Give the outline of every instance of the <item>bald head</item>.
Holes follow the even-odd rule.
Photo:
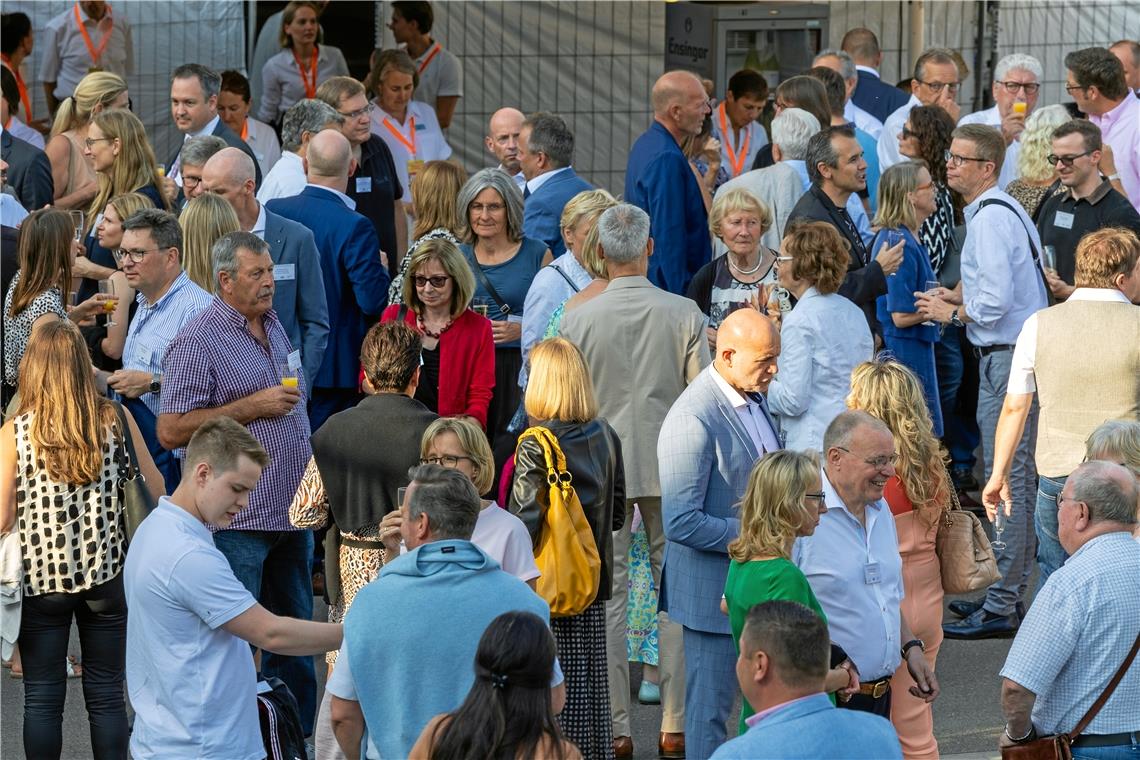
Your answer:
[[[349,141],[339,130],[324,129],[312,138],[308,146],[307,160],[308,166],[307,177],[310,182],[326,186],[335,186],[343,192],[342,184],[346,188],[352,161],[352,147]]]
[[[253,159],[240,149],[233,147],[226,147],[215,154],[208,160],[203,170],[203,180],[210,186],[209,176],[221,174],[231,181],[238,183],[242,183],[246,181],[255,181],[256,173]]]
[[[717,341],[714,361],[716,370],[726,382],[741,393],[766,391],[777,370],[777,358],[780,352],[780,333],[769,318],[753,308],[741,308],[731,313],[722,323],[717,332]]]
[[[517,174],[521,168],[518,156],[518,140],[525,117],[523,113],[517,109],[509,107],[498,109],[491,117],[489,123],[488,133],[485,139],[485,144],[488,150],[497,158],[504,169],[511,174]]]
[[[256,221],[259,211],[255,196],[256,189],[254,164],[252,159],[238,148],[226,147],[209,158],[201,170],[202,176],[201,186],[207,191],[220,196],[232,205],[244,230],[250,230]]]
[[[684,71],[669,71],[657,79],[652,89],[651,100],[655,115],[659,117],[668,112],[670,106],[681,103],[694,92],[699,91],[703,94],[704,89],[700,79],[690,72]]]
[[[690,72],[682,71],[672,71],[664,74],[654,83],[651,96],[655,120],[665,127],[679,144],[687,137],[700,134],[705,118],[711,111],[708,96],[700,79]]]
[[[841,49],[851,55],[856,64],[876,68],[880,65],[882,56],[877,37],[870,29],[859,27],[849,30],[842,38]]]

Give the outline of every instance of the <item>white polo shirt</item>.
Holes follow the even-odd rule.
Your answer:
[[[123,573],[128,610],[126,676],[129,697],[137,714],[129,748],[133,757],[188,758],[215,758],[227,760],[261,760],[265,757],[256,703],[256,677],[249,644],[221,628],[257,603],[234,575],[224,555],[216,548],[207,527],[164,496],[135,533]]]
[[[376,99],[372,101],[375,107],[371,115],[371,132],[381,138],[390,150],[400,184],[405,190],[405,197],[409,198],[410,178],[407,163],[414,158],[423,162],[448,159],[453,151],[444,137],[434,110],[434,106],[414,100],[408,102],[403,125],[387,114],[379,105]],[[414,156],[409,145],[415,145]],[[415,128],[413,137],[412,125],[413,119]]]

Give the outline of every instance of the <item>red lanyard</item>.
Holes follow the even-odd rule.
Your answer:
[[[721,103],[719,110],[719,121],[725,149],[729,160],[732,178],[740,175],[744,167],[744,163],[748,153],[750,144],[750,132],[746,127],[744,141],[740,154],[736,153],[733,146],[733,137],[728,127],[725,104]]]
[[[106,31],[103,36],[98,48],[96,49],[87,31],[80,15],[80,9],[78,1],[74,7],[75,20],[84,40],[92,60],[94,66],[98,66],[101,56],[109,41],[112,35],[113,27],[113,19],[110,14],[111,9],[109,4],[107,5],[105,18],[108,23]]]
[[[20,100],[25,112],[25,119],[30,122],[33,118],[30,100],[26,86],[18,67],[12,66],[8,54],[0,54],[4,66],[12,72],[17,85]]]
[[[429,53],[418,68],[418,73],[422,75],[423,72],[434,58],[441,50],[441,45],[437,42],[432,47]]]
[[[396,139],[407,148],[413,158],[416,153],[416,142],[415,123],[414,116],[409,117],[410,134],[408,138],[394,126],[386,116],[383,120],[383,124]]]
[[[315,98],[317,86],[317,77],[318,47],[314,45],[309,73],[307,74],[295,50],[293,50],[293,56],[298,66],[306,96],[309,99]]]

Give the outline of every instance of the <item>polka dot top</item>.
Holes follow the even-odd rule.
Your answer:
[[[121,572],[125,559],[125,545],[118,485],[118,467],[115,450],[120,445],[115,438],[116,424],[108,430],[103,446],[103,467],[97,481],[79,486],[51,481],[41,458],[36,457],[29,437],[33,414],[27,413],[14,418],[17,452],[16,496],[19,532],[24,564],[23,594],[73,593],[91,588],[111,580]]]

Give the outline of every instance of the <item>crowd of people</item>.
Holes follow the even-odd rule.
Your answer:
[[[259,722],[265,692],[283,691],[298,732],[315,758],[632,757],[630,661],[642,663],[641,701],[660,704],[660,757],[938,757],[932,709],[942,639],[1015,638],[1001,676],[1002,747],[1073,729],[1140,638],[1140,142],[1140,43],[1127,40],[1065,54],[1067,105],[1038,103],[1045,69],[1033,55],[1009,51],[993,68],[992,108],[964,114],[957,98],[967,65],[955,50],[923,50],[905,83],[882,83],[876,34],[858,27],[774,89],[754,70],[735,72],[719,105],[709,83],[684,70],[662,73],[651,89],[652,122],[631,148],[620,198],[574,172],[575,134],[562,116],[501,106],[490,118],[484,143],[497,166],[463,168],[447,143],[463,85],[460,61],[433,37],[429,2],[390,3],[397,48],[377,51],[359,80],[319,26],[323,3],[293,0],[262,29],[252,78],[189,61],[170,73],[171,121],[184,138],[161,153],[130,108],[130,23],[105,2],[80,2],[50,23],[40,72],[52,117],[34,119],[21,68],[34,46],[27,15],[3,14],[3,426],[0,430],[0,502],[5,596],[18,599],[18,626],[4,625],[5,659],[24,684],[23,748],[28,757],[60,758],[67,677],[82,676],[94,756],[262,758],[283,735]],[[989,514],[998,579],[974,597],[945,604],[937,537],[960,502]],[[1140,668],[1132,667],[1072,746],[1081,758],[1119,757],[1140,742]],[[130,515],[147,494],[156,504],[139,526]],[[67,655],[72,623],[79,627],[81,662]],[[328,601],[327,622],[313,622],[315,597]],[[314,654],[328,662],[322,700]]]

